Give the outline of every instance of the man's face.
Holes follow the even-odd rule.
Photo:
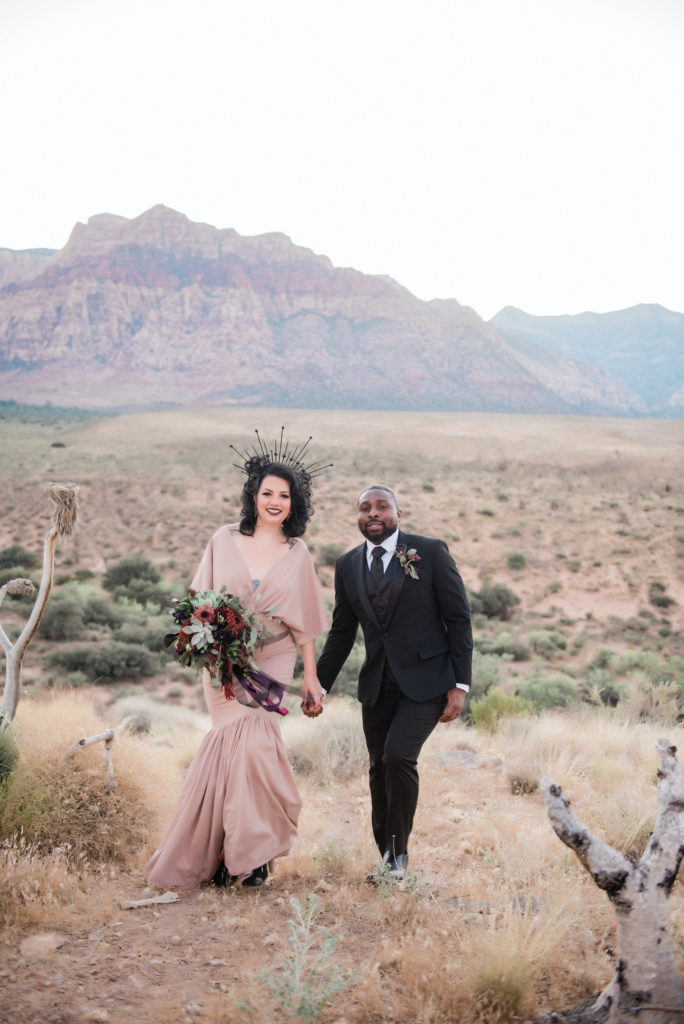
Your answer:
[[[358,514],[358,525],[362,535],[374,544],[380,544],[396,530],[401,513],[389,492],[379,489],[371,489],[362,493],[359,501]]]

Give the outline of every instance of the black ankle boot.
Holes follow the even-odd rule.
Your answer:
[[[248,877],[243,880],[242,885],[250,887],[257,887],[263,885],[268,876],[268,867],[266,863],[258,868],[255,869]]]

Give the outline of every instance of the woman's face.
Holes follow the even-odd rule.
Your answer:
[[[263,478],[256,496],[257,525],[274,524],[280,527],[289,515],[291,508],[290,488],[287,481],[274,475],[268,475]]]

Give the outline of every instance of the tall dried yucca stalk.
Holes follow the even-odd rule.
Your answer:
[[[29,642],[34,636],[46,607],[54,577],[54,551],[57,536],[72,536],[76,530],[78,518],[78,486],[72,483],[63,484],[49,483],[47,490],[53,505],[52,524],[44,538],[42,575],[39,591],[31,613],[18,639],[13,645],[0,625],[0,643],[4,649],[6,657],[6,673],[2,704],[0,708],[0,723],[14,719],[21,689],[21,663]],[[14,579],[0,587],[0,605],[6,593],[29,595],[35,590],[30,580]]]
[[[53,504],[52,523],[58,535],[63,536],[72,536],[75,532],[77,527],[79,502],[77,485],[73,483],[62,484],[50,483],[47,490]]]

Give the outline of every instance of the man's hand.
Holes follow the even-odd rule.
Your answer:
[[[454,688],[447,692],[447,705],[442,715],[437,722],[449,722],[455,720],[461,712],[464,706],[466,695],[466,691],[459,688]]]
[[[302,690],[304,698],[301,704],[302,711],[305,716],[313,718],[317,717],[323,712],[323,697],[320,685],[316,679],[315,683],[305,680],[302,685]]]

